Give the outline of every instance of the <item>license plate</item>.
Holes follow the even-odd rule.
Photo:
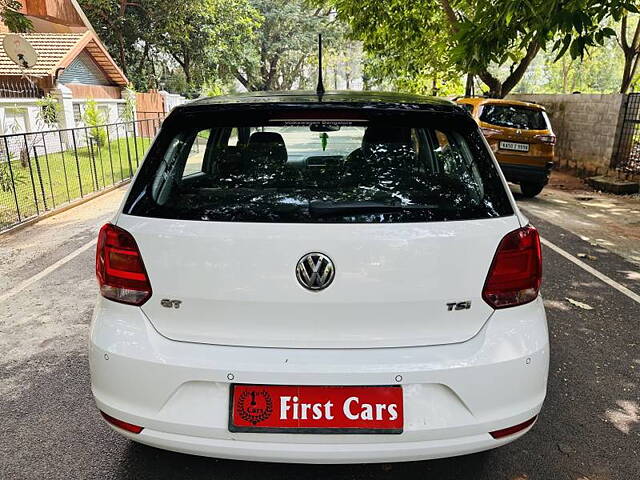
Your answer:
[[[401,386],[293,386],[232,384],[230,395],[229,430],[233,432],[294,433],[351,433],[400,434],[403,430],[403,395]]]
[[[500,141],[499,144],[500,149],[506,150],[510,150],[524,152],[528,152],[529,150],[529,144],[523,143],[512,142]]]

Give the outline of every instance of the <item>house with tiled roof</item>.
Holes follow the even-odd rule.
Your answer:
[[[86,96],[87,92],[111,98],[120,98],[121,89],[127,86],[128,80],[92,31],[88,30],[81,33],[57,33],[49,32],[20,34],[31,44],[38,56],[38,61],[33,67],[25,70],[10,60],[4,51],[0,49],[0,80],[12,78],[17,82],[21,79],[24,83],[23,74],[30,78],[40,89],[47,90],[54,88],[58,82],[66,85],[80,96]],[[6,34],[0,34],[0,44],[3,40]]]
[[[11,61],[1,46],[4,36],[10,33],[0,22],[0,133],[10,133],[41,130],[43,125],[38,125],[38,110],[35,99],[49,95],[58,99],[61,105],[60,127],[69,128],[81,125],[84,106],[89,98],[98,104],[106,123],[118,121],[122,114],[126,100],[128,79],[103,45],[75,0],[20,0],[24,7],[20,10],[33,24],[33,32],[19,34],[31,44],[39,58],[32,68],[23,69]]]

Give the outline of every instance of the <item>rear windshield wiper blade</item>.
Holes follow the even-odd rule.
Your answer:
[[[388,204],[376,202],[362,201],[360,202],[346,202],[342,203],[324,202],[311,202],[309,206],[310,215],[314,217],[319,217],[354,214],[360,215],[363,214],[389,213],[399,213],[411,210],[430,210],[440,208],[436,205],[411,204],[407,205],[393,204]]]

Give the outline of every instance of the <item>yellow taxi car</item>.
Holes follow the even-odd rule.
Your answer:
[[[527,197],[533,197],[540,193],[548,181],[553,164],[554,150],[556,139],[544,108],[537,104],[511,100],[476,97],[457,98],[456,101],[469,111],[480,127],[495,155],[508,181],[519,184],[523,195]]]

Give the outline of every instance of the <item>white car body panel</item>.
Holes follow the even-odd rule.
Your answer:
[[[139,308],[99,299],[91,329],[90,354],[93,393],[99,409],[115,417],[146,428],[138,435],[117,431],[138,442],[192,454],[247,460],[335,463],[406,461],[464,454],[500,446],[521,436],[526,430],[501,440],[494,440],[487,432],[524,422],[538,414],[545,396],[549,356],[548,334],[542,298],[531,303],[496,312],[473,339],[459,344],[419,347],[352,349],[292,349],[218,346],[172,341],[159,334]],[[230,383],[263,383],[289,385],[368,385],[399,384],[403,386],[405,413],[404,432],[400,435],[335,435],[239,433],[228,432],[229,388]]]
[[[180,221],[120,215],[117,224],[135,237],[152,283],[153,297],[141,307],[156,329],[167,338],[209,344],[302,348],[358,348],[430,345],[461,342],[475,336],[494,310],[481,299],[482,288],[497,246],[503,236],[519,227],[516,216],[469,221],[393,224],[299,224]],[[320,292],[307,291],[296,281],[295,270],[299,258],[313,250],[329,255],[335,265],[336,276],[331,286]],[[471,301],[471,309],[448,311],[447,302]],[[160,305],[160,299],[177,299],[182,302],[179,309],[166,308]]]

